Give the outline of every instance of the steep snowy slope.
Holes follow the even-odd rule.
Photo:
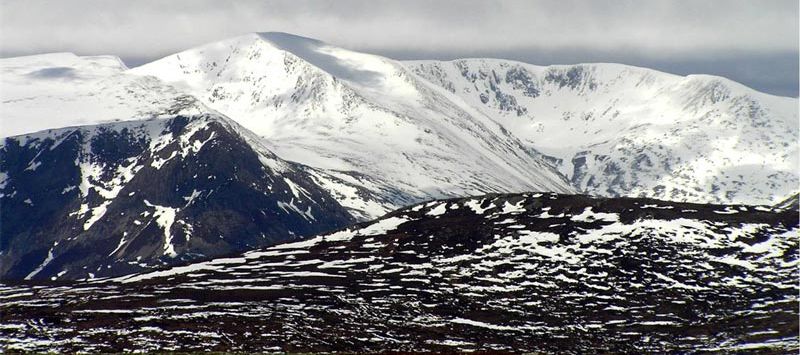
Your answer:
[[[0,287],[0,346],[10,350],[74,352],[160,351],[295,352],[465,351],[469,350],[580,354],[593,353],[678,353],[695,352],[796,353],[798,324],[798,210],[777,211],[766,207],[700,205],[644,199],[605,199],[549,194],[487,196],[431,202],[399,210],[381,219],[303,241],[279,245],[234,256],[150,273],[86,284],[19,284]]]
[[[512,61],[484,59],[466,59],[449,62],[413,61],[404,63],[417,74],[461,97],[472,106],[490,116],[530,146],[557,159],[556,165],[580,191],[605,196],[646,196],[680,201],[742,203],[772,203],[795,191],[798,185],[798,100],[760,93],[724,78],[699,75],[677,76],[646,69],[614,64],[595,64],[541,67]]]
[[[59,129],[6,138],[0,145],[0,279],[70,279],[122,274],[176,263],[183,260],[216,256],[301,237],[345,226],[355,221],[350,212],[316,182],[322,178],[332,179],[325,173],[284,161],[272,154],[244,129],[223,116],[206,114]]]
[[[200,108],[193,104],[194,99],[154,79],[127,74],[125,65],[117,57],[107,56],[80,57],[70,53],[54,53],[32,56],[0,59],[0,138],[48,129],[121,120],[141,119],[172,113],[195,114],[201,112]]]
[[[569,184],[536,154],[487,116],[465,104],[459,97],[418,78],[397,62],[386,58],[345,50],[311,39],[280,33],[263,33],[246,35],[188,50],[131,70],[135,74],[157,77],[194,95],[205,104],[235,120],[262,137],[280,157],[319,168],[354,171],[378,180],[382,189],[396,189],[398,205],[434,197],[459,196],[496,191],[524,191],[537,190],[567,192],[573,191]]]

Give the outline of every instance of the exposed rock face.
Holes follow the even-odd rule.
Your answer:
[[[701,205],[644,199],[605,199],[549,194],[487,196],[431,202],[396,211],[378,220],[298,242],[283,244],[230,257],[100,282],[52,285],[15,284],[1,288],[0,323],[4,325],[0,343],[8,349],[75,351],[169,350],[270,351],[440,351],[469,350],[550,351],[559,353],[729,351],[793,352],[797,350],[798,268],[798,211],[765,207]]]
[[[348,225],[354,221],[353,215],[319,185],[306,167],[281,160],[247,136],[247,132],[223,117],[214,114],[143,121],[132,121],[47,131],[29,135],[6,138],[0,147],[0,210],[2,224],[0,231],[0,279],[67,279],[101,277],[139,271],[187,260],[216,256],[310,235]]]

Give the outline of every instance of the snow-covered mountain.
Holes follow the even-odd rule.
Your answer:
[[[116,119],[146,118],[175,112],[174,100],[196,101],[196,107],[180,106],[195,113],[216,110],[256,133],[270,149],[283,158],[318,168],[344,172],[348,183],[383,199],[382,204],[361,197],[331,181],[328,190],[346,196],[365,218],[374,218],[397,207],[425,199],[506,191],[577,191],[604,196],[646,196],[679,201],[731,203],[774,203],[798,190],[798,99],[765,95],[723,78],[699,75],[681,76],[616,64],[593,64],[544,67],[504,60],[470,59],[451,61],[399,61],[343,49],[315,40],[282,33],[250,34],[198,47],[128,70],[115,58],[56,54],[0,60],[2,70],[3,134],[26,133],[38,129]]]
[[[53,53],[39,55],[0,59],[0,137],[5,137],[70,126],[88,125],[121,120],[133,120],[172,115],[179,113],[190,115],[204,112],[202,105],[197,105],[195,99],[164,84],[160,80],[128,74],[127,68],[119,58],[111,56],[82,57],[69,53]]]
[[[774,203],[798,189],[798,98],[778,97],[760,93],[724,78],[702,75],[677,76],[648,69],[615,64],[592,64],[544,67],[504,60],[467,59],[447,62],[433,61],[412,61],[404,63],[417,74],[460,97],[476,109],[488,115],[530,146],[554,158],[555,164],[579,191],[602,196],[644,196],[681,201],[727,203]]]
[[[798,211],[744,206],[701,205],[645,199],[597,199],[579,195],[529,194],[521,195],[495,195],[430,202],[402,209],[377,220],[301,241],[169,269],[90,283],[0,285],[0,347],[11,351],[114,352],[135,350],[152,351],[293,352],[470,351],[556,353],[674,353],[697,352],[795,353],[798,348]]]
[[[394,60],[335,47],[315,40],[282,33],[258,33],[234,38],[188,50],[133,69],[129,73],[155,77],[193,95],[206,105],[228,116],[262,137],[276,154],[286,159],[319,168],[358,172],[381,182],[381,186],[401,192],[401,201],[407,203],[434,198],[470,195],[491,192],[538,191],[570,192],[575,190],[535,152],[486,115],[466,104],[461,98],[422,79]]]
[[[280,159],[262,145],[257,137],[223,116],[206,114],[139,121],[128,121],[59,129],[6,138],[0,146],[0,279],[73,279],[117,275],[160,267],[192,259],[212,257],[303,237],[345,226],[355,221],[352,211],[342,206],[318,181],[323,178],[333,181],[326,173]]]

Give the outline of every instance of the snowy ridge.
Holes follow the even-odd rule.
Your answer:
[[[368,176],[381,185],[401,192],[400,199],[415,201],[445,196],[455,196],[496,191],[517,191],[540,190],[564,192],[573,191],[564,179],[495,122],[462,102],[459,98],[417,77],[398,62],[382,57],[349,51],[311,39],[279,33],[262,33],[247,35],[188,50],[131,70],[135,74],[153,76],[194,95],[205,104],[235,120],[264,139],[278,156],[317,168],[356,172]]]
[[[208,111],[194,99],[155,79],[128,74],[128,69],[117,56],[93,56],[81,57],[71,53],[53,53],[31,56],[0,59],[0,107],[3,113],[0,117],[1,137],[32,133],[41,130],[124,120],[137,120],[179,113],[189,115]]]
[[[1,344],[13,350],[106,351],[165,349],[180,351],[218,350],[223,351],[489,351],[585,353],[590,352],[635,353],[705,351],[757,351],[783,353],[797,352],[798,262],[798,212],[759,206],[686,204],[647,199],[603,199],[549,194],[495,195],[427,202],[397,211],[382,218],[308,239],[159,271],[79,284],[19,284],[0,287]]]
[[[778,97],[760,93],[724,78],[702,75],[678,76],[647,69],[615,64],[587,64],[543,67],[512,61],[488,59],[466,59],[448,62],[430,61],[411,61],[403,63],[419,75],[462,98],[472,106],[488,115],[530,146],[553,158],[554,163],[580,192],[606,196],[644,196],[681,201],[721,203],[773,203],[796,189],[798,182],[798,102],[796,98]]]

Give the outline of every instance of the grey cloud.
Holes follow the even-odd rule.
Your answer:
[[[418,54],[450,58],[459,55],[510,57],[540,64],[573,62],[612,61],[645,66],[650,62],[665,70],[680,73],[728,73],[731,78],[770,92],[797,95],[796,81],[785,83],[790,73],[797,73],[798,39],[798,2],[794,0],[745,1],[741,0],[569,1],[353,1],[185,1],[109,1],[91,0],[69,1],[23,1],[7,0],[0,3],[0,55],[8,56],[68,50],[79,54],[117,54],[133,65],[197,45],[249,32],[282,31],[319,39],[339,46],[399,57],[409,57]],[[764,71],[757,66],[783,71],[783,82],[761,80]],[[786,64],[786,56],[794,59],[794,65]],[[713,62],[720,62],[725,69],[714,67]]]

